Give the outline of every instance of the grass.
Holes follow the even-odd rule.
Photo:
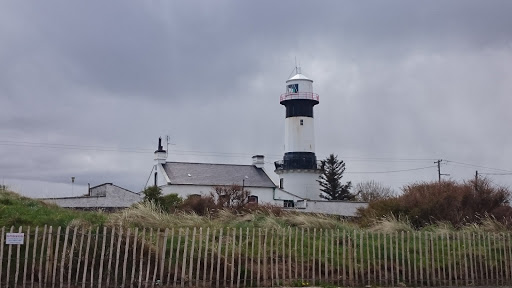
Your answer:
[[[0,227],[23,226],[69,226],[77,227],[101,226],[131,228],[147,228],[162,229],[179,227],[228,228],[262,228],[282,230],[290,227],[328,229],[347,231],[361,230],[376,233],[413,232],[415,230],[409,220],[403,217],[386,217],[375,219],[373,224],[366,228],[362,228],[352,221],[341,219],[335,216],[287,211],[282,211],[276,214],[272,209],[263,209],[244,214],[235,214],[226,210],[217,212],[215,216],[200,216],[194,213],[176,212],[171,215],[152,203],[139,203],[127,209],[113,213],[106,213],[94,211],[81,211],[63,208],[34,199],[27,198],[13,192],[0,190]],[[484,216],[479,223],[469,223],[461,227],[459,231],[472,232],[507,232],[507,225],[500,222],[492,217]],[[443,222],[424,227],[420,231],[436,233],[445,233],[457,231],[451,224]]]
[[[53,226],[65,226],[73,223],[79,221],[83,224],[92,226],[103,225],[107,219],[107,215],[103,213],[79,211],[62,208],[52,204],[48,204],[38,200],[23,197],[13,192],[5,191],[0,191],[0,227],[23,226],[42,226],[46,225]]]

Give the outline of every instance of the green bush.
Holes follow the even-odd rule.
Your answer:
[[[169,194],[159,198],[159,203],[163,210],[168,212],[172,212],[176,211],[177,207],[178,207],[182,204],[183,200],[178,194]]]

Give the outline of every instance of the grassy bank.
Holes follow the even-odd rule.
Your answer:
[[[62,208],[52,204],[48,204],[41,201],[20,196],[21,195],[8,191],[0,191],[0,227],[4,226],[8,227],[13,226],[42,226],[46,225],[53,226],[66,226],[72,223],[73,221],[93,226],[102,225],[106,222],[108,217],[104,213],[79,211]]]

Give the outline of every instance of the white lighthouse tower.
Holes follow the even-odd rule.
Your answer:
[[[280,176],[280,188],[307,199],[319,199],[320,187],[317,180],[321,172],[315,154],[314,119],[313,110],[314,106],[319,104],[319,95],[313,92],[313,81],[302,74],[299,66],[295,70],[295,75],[286,81],[286,92],[280,96],[280,104],[286,107],[285,130],[285,152],[283,160],[275,162],[275,172]]]

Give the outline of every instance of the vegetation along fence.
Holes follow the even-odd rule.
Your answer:
[[[457,232],[438,233],[422,232],[373,233],[365,231],[353,231],[291,228],[287,229],[207,228],[177,228],[164,230],[142,229],[63,227],[45,227],[2,228],[0,248],[0,283],[2,287],[192,287],[307,286],[331,284],[343,286],[405,286],[508,285],[512,283],[512,254],[511,235],[507,233]],[[22,245],[8,244],[12,232],[24,232],[24,237]]]

